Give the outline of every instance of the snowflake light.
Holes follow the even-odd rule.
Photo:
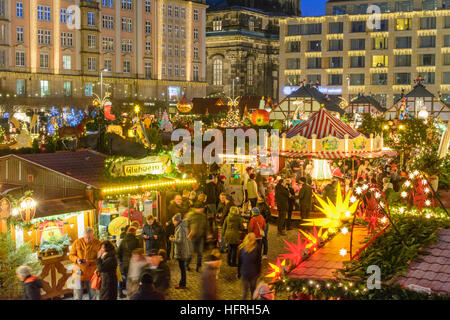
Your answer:
[[[425,188],[424,192],[425,190],[425,193],[429,193],[430,191],[430,189],[429,188]]]
[[[341,230],[342,234],[344,234],[344,235],[348,233],[348,228],[347,227],[343,227]]]
[[[355,203],[357,200],[355,196],[351,196],[350,198],[350,202]]]
[[[409,178],[412,179],[414,178],[414,174],[412,172],[410,175],[409,173]]]
[[[385,216],[380,220],[383,224],[387,222],[387,218]]]
[[[431,205],[431,201],[430,200],[426,200],[425,202],[426,206],[430,206]]]
[[[366,184],[365,183],[362,187],[363,190],[367,190],[368,189],[368,185]]]
[[[408,180],[403,184],[407,187],[409,187],[411,184],[410,180]]]
[[[432,214],[427,213],[429,214],[426,214],[426,218],[429,219],[430,219],[431,215]]]
[[[382,195],[380,193],[376,192],[375,194],[375,198],[377,198],[377,199]]]
[[[399,212],[403,214],[405,210],[405,208],[404,207],[400,207],[399,210]]]
[[[339,253],[340,253],[341,256],[345,256],[347,254],[347,250],[343,248],[342,248]]]
[[[358,194],[358,195],[362,193],[362,188],[361,187],[357,187],[355,190],[356,194]]]
[[[401,197],[406,198],[407,197],[407,193],[404,191],[402,192],[401,193]]]

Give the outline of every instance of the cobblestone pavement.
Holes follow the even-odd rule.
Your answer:
[[[195,272],[195,261],[191,261],[191,271],[187,271],[187,289],[183,290],[173,289],[178,283],[180,279],[180,273],[177,261],[172,260],[168,262],[171,270],[171,286],[167,294],[166,299],[175,300],[198,300],[201,292],[201,273]],[[222,265],[219,273],[218,288],[218,297],[222,300],[240,300],[242,296],[242,286],[241,282],[237,277],[237,268],[228,266],[226,262],[226,252],[222,256]],[[285,248],[285,244],[282,239],[289,241],[296,241],[297,237],[297,229],[287,231],[287,235],[283,237],[277,235],[277,226],[270,223],[268,236],[269,238],[268,259],[262,261],[261,279],[268,273],[268,262],[275,263],[278,255],[286,252]],[[286,299],[287,297],[276,296],[276,299]],[[204,257],[208,254],[205,252]]]

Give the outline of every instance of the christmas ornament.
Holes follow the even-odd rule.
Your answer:
[[[270,116],[268,112],[266,110],[262,109],[258,109],[254,111],[251,116],[251,120],[252,124],[259,126],[263,126],[268,125]]]

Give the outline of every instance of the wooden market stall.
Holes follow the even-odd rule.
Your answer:
[[[358,96],[350,102],[348,106],[345,109],[346,112],[351,114],[358,113],[362,114],[365,113],[378,114],[382,114],[388,110],[382,106],[373,96],[369,96],[362,94],[358,94]]]

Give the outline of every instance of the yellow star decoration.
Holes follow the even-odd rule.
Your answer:
[[[304,230],[299,229],[300,231],[305,237],[309,242],[306,246],[306,248],[311,249],[314,251],[316,251],[319,245],[320,240],[321,240],[325,241],[328,237],[328,231],[323,232],[323,228],[320,229],[318,233],[317,232],[315,225],[314,224],[313,233],[313,234],[302,231]]]
[[[272,272],[267,275],[265,277],[277,279],[281,275],[283,267],[286,265],[286,260],[282,260],[280,264],[279,260],[276,265],[271,263],[269,263],[269,265],[271,269]]]
[[[327,217],[323,218],[309,219],[305,219],[308,223],[301,224],[305,226],[310,226],[314,225],[330,229],[330,231],[335,231],[340,225],[342,220],[348,220],[356,210],[359,203],[359,199],[350,205],[351,190],[347,194],[343,200],[342,196],[340,184],[338,184],[337,189],[336,204],[333,204],[328,198],[326,203],[321,197],[314,193],[314,195],[321,206],[321,207],[315,206]]]

